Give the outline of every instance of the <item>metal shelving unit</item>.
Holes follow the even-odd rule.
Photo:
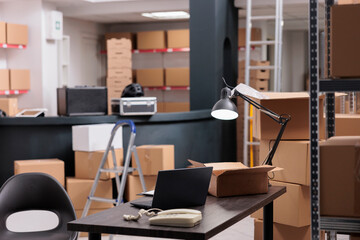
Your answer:
[[[309,45],[310,61],[309,65],[310,73],[310,140],[311,178],[310,195],[311,193],[311,235],[313,240],[320,240],[320,229],[330,231],[330,239],[336,239],[336,232],[347,233],[360,233],[360,219],[352,218],[324,217],[320,217],[320,207],[319,158],[320,160],[318,142],[319,138],[318,134],[319,130],[318,124],[319,108],[319,102],[318,100],[319,92],[326,92],[326,111],[327,137],[335,136],[335,99],[334,92],[349,92],[360,91],[360,79],[329,79],[319,80],[319,76],[318,65],[319,61],[318,56],[318,44],[319,40],[318,31],[318,0],[309,0]],[[325,0],[325,15],[327,32],[330,33],[330,7],[334,4],[334,0]],[[326,46],[327,56],[327,63],[330,64],[330,35],[328,33]],[[328,75],[330,75],[330,67],[328,64]]]

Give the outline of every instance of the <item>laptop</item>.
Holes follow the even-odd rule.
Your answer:
[[[212,171],[212,167],[200,167],[198,168],[186,168],[171,170],[162,170],[158,172],[154,195],[151,199],[147,198],[147,200],[138,199],[130,202],[130,204],[136,207],[145,209],[154,208],[159,208],[163,210],[167,209],[191,207],[204,205],[206,200]]]

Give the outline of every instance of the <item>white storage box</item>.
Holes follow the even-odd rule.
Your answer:
[[[157,111],[157,101],[156,97],[127,97],[129,98],[125,98],[113,99],[111,101],[112,109],[112,113],[114,114],[125,115],[152,115],[156,113]]]
[[[115,124],[94,124],[92,125],[77,125],[72,127],[72,143],[73,151],[101,151],[106,150],[107,145],[111,135],[111,132]],[[115,137],[113,141],[113,145],[115,149],[119,148],[123,148],[122,137],[122,126],[117,131]]]

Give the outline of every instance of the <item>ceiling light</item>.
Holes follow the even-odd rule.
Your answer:
[[[82,0],[84,1],[92,3],[99,3],[114,2],[120,2],[135,1],[133,0]]]
[[[168,12],[156,12],[146,13],[142,13],[142,16],[151,18],[156,19],[186,19],[190,18],[190,14],[184,11],[170,11]]]

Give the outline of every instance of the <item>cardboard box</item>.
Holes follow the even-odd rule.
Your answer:
[[[78,179],[71,177],[66,177],[66,189],[75,209],[76,210],[80,210],[84,209],[87,199],[89,195],[94,182],[94,180],[88,179]],[[94,196],[99,197],[113,199],[112,184],[112,180],[102,181],[104,180],[99,180]],[[91,209],[104,209],[113,207],[112,203],[101,202],[97,201],[92,201],[91,205]]]
[[[119,69],[107,69],[107,78],[116,78],[127,79],[132,80],[132,69],[121,68]]]
[[[28,43],[28,26],[19,24],[6,23],[6,32],[7,44],[12,44],[27,45]]]
[[[238,29],[238,46],[241,47],[245,47],[246,41],[245,42],[246,36],[246,30],[245,28],[242,28]],[[261,29],[257,28],[252,28],[251,31],[251,41],[260,41],[261,39]]]
[[[189,29],[182,29],[180,30],[168,30],[167,33],[167,47],[170,48],[189,48],[190,46],[189,39],[190,41],[190,34]]]
[[[358,114],[336,114],[335,117],[335,135],[338,136],[360,136],[360,115]]]
[[[136,147],[143,175],[157,175],[159,170],[170,170],[175,168],[174,151],[174,145],[144,145]],[[134,155],[132,155],[132,166],[136,168],[137,165],[135,159]],[[134,171],[133,174],[138,176],[138,171]]]
[[[141,86],[146,87],[159,87],[164,86],[164,69],[160,68],[155,68],[151,69],[139,69],[136,71],[137,81]]]
[[[190,84],[190,69],[188,68],[166,68],[165,71],[165,85],[168,86],[189,86]]]
[[[268,61],[260,61],[250,60],[250,66],[270,66],[270,62]],[[243,61],[239,61],[238,64],[238,68],[244,70],[245,68],[245,60],[241,60]]]
[[[108,51],[110,52],[116,49],[117,50],[125,49],[126,50],[130,50],[132,46],[131,47],[131,42],[130,40],[125,38],[119,39],[111,38],[113,39],[108,39],[106,40],[107,50]]]
[[[132,58],[132,54],[130,49],[115,49],[111,48],[107,50],[107,57],[108,61],[109,61],[113,59],[122,59],[131,60]]]
[[[269,89],[269,83],[268,79],[252,79],[254,78],[250,79],[250,86],[259,91],[268,91]]]
[[[136,195],[138,194],[142,192],[143,192],[142,186],[140,181],[140,177],[135,175],[129,174],[127,178],[126,186],[125,191],[125,196],[124,196],[127,201],[131,201],[139,198],[143,196],[140,195]],[[144,179],[147,191],[155,189],[156,182],[157,178],[156,174],[155,176],[144,176]]]
[[[59,181],[59,182],[62,186],[66,186],[63,184],[65,183],[64,178],[64,163],[62,160],[56,159],[33,159],[31,160],[18,160],[14,161],[14,175],[18,174],[32,172],[39,172],[48,174],[52,176]]]
[[[164,102],[164,111],[167,112],[186,112],[190,111],[190,103],[188,102]]]
[[[124,59],[120,58],[118,59],[109,59],[107,63],[107,68],[110,69],[120,69],[124,68],[127,69],[131,69],[132,67],[132,63],[131,59]]]
[[[360,22],[360,4],[354,4],[352,5],[333,5],[331,8],[331,12],[330,16],[331,20],[330,33],[330,72],[331,77],[360,77],[360,63],[357,58],[360,54],[360,47],[359,43],[360,39],[360,30],[354,26],[354,23]]]
[[[10,76],[9,69],[0,69],[0,90],[9,90],[10,88]]]
[[[165,33],[164,31],[147,31],[145,32],[138,32],[137,35],[137,45],[138,49],[161,49],[166,48]]]
[[[112,98],[121,98],[122,93],[124,88],[125,88],[127,84],[124,84],[122,89],[118,86],[112,87],[111,83],[109,86],[108,84],[108,99],[109,103],[108,101],[109,105]]]
[[[6,43],[6,23],[1,21],[0,22],[0,43]]]
[[[75,151],[75,177],[81,179],[95,179],[96,174],[101,162],[103,156],[105,151],[86,152],[80,151]],[[120,149],[115,149],[115,153],[117,166],[123,166],[123,148]],[[104,168],[109,169],[114,168],[113,160],[111,151],[110,153],[109,151],[107,159],[105,163]],[[100,175],[100,180],[107,180],[111,178],[115,178],[115,173],[102,172]]]
[[[131,48],[135,48],[136,44],[135,34],[128,32],[113,32],[111,33],[105,33],[105,42],[110,39],[114,38],[115,39],[120,39],[124,38],[130,40],[131,42]]]
[[[273,226],[273,239],[280,240],[311,240],[311,226],[297,227],[290,226],[282,224],[274,223]],[[263,238],[263,221],[259,219],[254,219],[254,240],[262,240]],[[321,232],[321,236],[320,239],[324,240],[325,236],[324,232]]]
[[[94,124],[90,125],[78,125],[72,126],[72,145],[73,151],[85,151],[90,152],[97,151],[101,151],[106,149],[110,138],[112,129],[114,128],[115,124]],[[114,148],[123,148],[122,137],[122,126],[117,131],[112,143],[113,143]]]
[[[31,86],[30,81],[30,70],[24,69],[10,69],[10,90],[30,90]]]
[[[14,116],[19,112],[18,107],[18,102],[17,98],[0,98],[0,109],[6,113],[8,117],[9,116]]]
[[[250,78],[265,79],[269,79],[270,77],[270,70],[268,69],[258,69],[254,70],[250,70]],[[239,78],[245,78],[245,69],[239,69],[239,74],[238,72]]]
[[[157,112],[160,113],[164,113],[165,111],[164,107],[164,103],[162,102],[157,102]]]
[[[262,99],[255,100],[265,107],[280,115],[283,114],[287,114],[291,116],[291,119],[288,123],[282,137],[283,140],[296,139],[309,139],[309,135],[310,131],[309,126],[309,94],[305,92],[283,92],[279,93],[273,92],[261,92]],[[280,130],[281,126],[267,115],[256,110],[254,112],[254,129],[253,133],[254,137],[264,140],[265,139],[272,139],[276,138]],[[320,97],[319,104],[319,139],[325,139],[325,118],[323,117],[323,97]]]
[[[226,162],[208,163],[204,164],[190,160],[188,161],[195,167],[212,166],[213,168],[209,189],[209,194],[210,194],[216,197],[221,197],[241,195],[258,194],[263,193],[267,193],[268,189],[268,172],[276,167],[266,165],[250,168],[246,166],[239,162]]]
[[[342,137],[338,136],[336,137],[332,137],[320,144],[320,214],[323,216],[350,217],[360,217],[360,207],[359,203],[360,199],[360,183],[359,179],[360,173],[360,136],[348,136]]]
[[[273,159],[273,165],[283,169],[282,171],[275,172],[273,180],[292,183],[301,185],[310,186],[310,141],[280,141],[277,150]],[[266,157],[273,146],[275,140],[260,140],[260,161],[262,162]]]
[[[128,79],[107,79],[106,85],[108,89],[108,97],[112,97],[114,95],[119,96],[117,97],[118,99],[121,95],[123,90],[124,90],[126,86],[132,83],[133,82]],[[120,90],[121,92],[119,95]]]
[[[282,182],[270,181],[270,184],[274,186],[286,186],[286,193],[274,201],[274,222],[291,226],[298,227],[302,227],[310,225],[311,221],[310,198],[310,189],[308,186],[304,186],[295,184]],[[261,219],[263,219],[263,213],[262,209],[252,214],[251,217]]]
[[[89,209],[88,214],[87,212],[87,216],[93,215],[93,214],[104,211],[105,210],[107,209]],[[80,219],[82,215],[83,211],[84,210],[75,210],[76,215],[77,219]],[[88,232],[79,232],[79,237],[88,237]],[[100,234],[103,236],[109,235],[107,234]]]
[[[360,3],[360,0],[338,0],[337,3],[338,5],[349,4],[356,4]]]

